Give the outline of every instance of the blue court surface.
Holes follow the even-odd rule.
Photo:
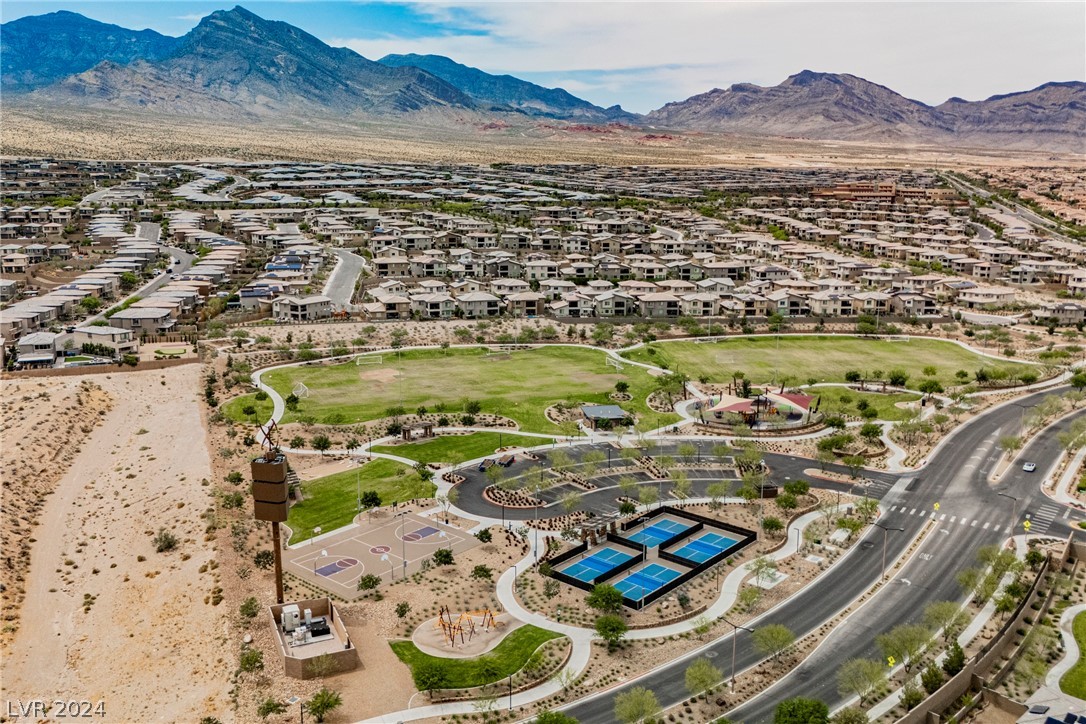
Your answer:
[[[563,569],[558,569],[563,573],[583,582],[588,583],[605,574],[634,557],[634,555],[611,548],[604,548],[596,551],[590,556],[572,563]]]
[[[639,600],[673,580],[681,575],[679,571],[654,563],[636,572],[630,574],[614,584],[615,588],[632,600]]]
[[[708,533],[696,539],[671,552],[675,555],[697,563],[701,563],[720,553],[735,544],[737,540],[715,533]]]
[[[651,548],[693,526],[692,524],[686,524],[671,520],[664,519],[656,522],[632,534],[624,534],[623,537]]]

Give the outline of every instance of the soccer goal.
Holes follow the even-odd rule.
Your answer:
[[[360,355],[355,358],[355,362],[356,366],[379,365],[383,364],[383,356],[379,355]]]
[[[909,342],[911,337],[906,336],[889,336],[884,339],[893,342]]]
[[[622,371],[624,368],[623,364],[619,361],[610,356],[606,356],[605,359],[606,365],[614,368],[618,371]]]
[[[292,391],[295,396],[299,398],[309,398],[309,389],[304,383],[298,382],[294,387]]]

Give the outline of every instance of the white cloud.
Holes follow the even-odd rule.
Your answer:
[[[197,13],[192,13],[184,15],[174,16],[173,15],[172,19],[185,21],[198,22],[202,20],[205,16],[205,14]]]
[[[770,86],[803,69],[856,74],[933,105],[955,95],[971,99],[1033,87],[1047,81],[1082,78],[1086,44],[1081,28],[1086,21],[1086,4],[1026,2],[865,2],[755,3],[730,2],[565,2],[413,3],[413,10],[450,27],[448,33],[422,38],[332,39],[331,44],[345,45],[372,59],[391,53],[435,53],[493,72],[530,73],[538,83],[546,73],[550,84],[581,88],[595,102],[609,106],[618,96],[641,112],[716,87],[747,81]]]

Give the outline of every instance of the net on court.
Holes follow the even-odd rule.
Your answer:
[[[676,555],[696,563],[701,563],[721,553],[736,543],[734,539],[714,533],[708,533],[694,540],[690,541],[677,550],[671,551]]]
[[[611,548],[605,548],[595,552],[590,556],[574,562],[560,571],[573,578],[587,583],[593,581],[634,557],[633,554],[627,553]]]
[[[625,535],[628,539],[651,548],[693,526],[666,519],[656,522],[630,535]]]
[[[679,571],[654,563],[640,570],[629,574],[615,584],[615,588],[629,598],[635,600],[639,600],[660,588],[681,575]]]

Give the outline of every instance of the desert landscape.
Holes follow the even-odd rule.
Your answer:
[[[197,389],[200,366],[188,365],[167,370],[40,380],[2,381],[5,401],[49,390],[34,406],[6,407],[4,432],[5,444],[5,500],[10,502],[34,491],[23,482],[30,473],[25,468],[9,471],[10,450],[64,469],[41,507],[34,525],[20,533],[33,543],[18,629],[5,645],[3,693],[7,699],[84,699],[104,702],[109,721],[178,721],[225,709],[228,705],[230,640],[224,610],[209,600],[218,583],[213,542],[205,538],[203,514],[212,503],[211,470]],[[155,538],[163,529],[176,537],[174,548],[156,552]],[[92,430],[76,447],[66,447],[65,439],[80,430],[80,420]],[[185,686],[177,686],[179,672],[183,672]]]

